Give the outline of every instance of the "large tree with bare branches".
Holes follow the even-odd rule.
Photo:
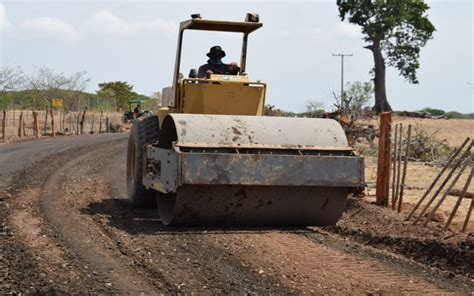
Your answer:
[[[373,53],[374,63],[373,73],[374,77],[375,100],[374,111],[379,112],[392,110],[387,98],[385,85],[386,81],[386,63],[397,68],[399,72],[408,82],[418,84],[416,72],[419,67],[420,50],[432,37],[435,27],[428,19],[426,12],[430,7],[421,0],[337,0],[339,15],[342,21],[347,18],[349,22],[360,26],[364,35],[363,39],[370,44],[364,47],[368,49]]]
[[[83,71],[70,74],[60,73],[55,72],[54,70],[47,67],[41,67],[30,75],[25,75],[26,79],[25,87],[30,90],[35,91],[35,95],[34,100],[38,99],[43,100],[44,106],[49,106],[52,98],[57,98],[64,99],[65,107],[69,110],[79,109],[79,101],[86,87],[90,80],[87,76],[87,73]],[[35,108],[35,102],[33,102],[33,108]]]
[[[0,67],[0,108],[3,109],[7,107],[11,102],[13,97],[12,97],[10,92],[21,88],[25,80],[23,73],[20,68],[16,67]]]

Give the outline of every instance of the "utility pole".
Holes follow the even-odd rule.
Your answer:
[[[339,53],[341,54],[332,54],[332,56],[336,56],[341,57],[341,101],[342,101],[344,94],[344,57],[350,57],[354,55],[352,54],[343,54]]]

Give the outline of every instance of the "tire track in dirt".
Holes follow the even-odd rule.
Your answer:
[[[121,254],[129,257],[130,264],[134,266],[147,277],[156,279],[169,284],[163,288],[168,292],[175,293],[179,292],[190,293],[233,293],[240,292],[261,294],[273,292],[286,293],[291,292],[279,282],[271,278],[255,278],[255,274],[213,244],[204,239],[207,234],[199,230],[189,229],[172,229],[164,226],[158,221],[156,209],[150,210],[133,210],[128,207],[126,200],[120,197],[125,193],[123,179],[124,175],[123,166],[125,154],[123,150],[117,157],[108,158],[106,162],[97,160],[91,162],[98,166],[105,167],[107,178],[99,174],[96,179],[101,183],[100,187],[109,187],[109,193],[104,192],[95,199],[87,198],[81,213],[90,216],[101,227],[101,231],[117,244],[113,247]],[[84,171],[82,175],[94,176],[93,172]],[[118,153],[109,153],[110,156]]]
[[[99,229],[94,229],[93,223],[87,223],[70,211],[70,207],[65,202],[64,193],[62,185],[65,176],[71,175],[71,170],[78,165],[82,165],[90,159],[92,154],[97,153],[100,148],[96,148],[93,152],[86,153],[68,162],[52,174],[48,179],[45,185],[41,203],[41,209],[48,223],[51,224],[55,232],[60,235],[67,248],[80,257],[82,262],[92,269],[94,273],[98,273],[105,277],[108,281],[104,283],[105,286],[110,287],[112,291],[118,291],[139,294],[154,290],[154,286],[145,279],[137,276],[135,272],[116,258],[115,254],[111,252],[107,247],[105,238],[101,238],[101,234]],[[109,144],[101,149],[110,150]],[[84,187],[88,191],[93,188]],[[96,242],[100,240],[100,245]]]
[[[350,254],[386,266],[405,274],[410,274],[414,275],[420,279],[447,291],[453,291],[462,292],[466,294],[472,294],[474,291],[474,282],[469,272],[457,275],[451,272],[447,272],[443,269],[437,268],[425,263],[421,263],[413,259],[387,249],[384,245],[361,244],[358,239],[350,239],[332,231],[332,227],[321,228],[313,227],[309,227],[302,231],[294,232],[298,235],[304,237],[313,242],[323,244],[331,249]],[[429,250],[425,255],[430,256]]]
[[[117,139],[119,137],[108,137],[104,139],[97,137],[83,137],[82,141],[90,144],[81,143],[76,147],[77,143],[68,139],[56,139],[57,148],[51,149],[52,141],[49,141],[45,149],[61,152],[57,154],[48,154],[40,149],[36,153],[44,156],[37,159],[24,168],[25,163],[20,163],[17,171],[8,177],[13,181],[7,186],[1,186],[5,191],[0,194],[0,218],[2,216],[3,232],[0,236],[1,257],[0,266],[4,274],[0,279],[0,294],[16,294],[20,293],[35,294],[46,294],[65,293],[70,294],[87,293],[91,290],[87,289],[94,285],[95,281],[74,257],[61,247],[50,228],[45,224],[39,210],[39,202],[45,180],[51,174],[68,159],[73,157],[84,150],[84,146],[101,143]],[[30,150],[36,151],[36,146],[31,144],[31,149],[22,148],[17,154],[28,154]],[[18,159],[12,158],[11,162],[15,163]],[[6,168],[11,171],[12,166]],[[103,291],[97,288],[97,292]]]
[[[283,293],[290,291],[273,279],[255,279],[253,273],[234,260],[227,258],[219,249],[203,240],[205,233],[164,228],[156,218],[156,210],[151,211],[131,210],[121,197],[111,197],[106,177],[107,163],[117,165],[114,154],[124,154],[123,140],[101,145],[91,144],[90,147],[72,148],[36,163],[15,178],[13,209],[9,219],[15,222],[17,232],[10,242],[18,248],[7,250],[6,262],[13,267],[4,276],[7,280],[6,288],[0,291],[7,292],[87,294],[92,293],[175,293],[180,292],[225,293],[242,292],[259,294],[273,292]],[[101,205],[100,210],[110,211],[111,217],[92,213],[99,208],[93,205]],[[24,256],[18,256],[15,250],[21,250]],[[122,178],[116,178],[111,182],[122,182]],[[113,222],[111,228],[109,217]]]
[[[436,277],[430,282],[426,281],[426,276],[417,274],[418,270],[411,270],[403,269],[392,262],[384,262],[370,258],[341,251],[331,246],[333,242],[331,237],[319,237],[322,241],[316,241],[300,234],[309,232],[302,230],[275,231],[271,230],[257,234],[250,232],[237,231],[234,235],[215,235],[208,238],[224,245],[242,261],[256,269],[261,276],[279,277],[284,284],[304,293],[315,294],[343,294],[402,295],[424,294],[437,295],[470,293],[469,287],[447,287],[436,282]],[[330,241],[328,245],[324,240]]]

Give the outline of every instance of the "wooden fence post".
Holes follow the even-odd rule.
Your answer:
[[[376,204],[384,206],[388,206],[389,194],[390,166],[390,142],[391,144],[390,134],[392,118],[390,112],[384,112],[380,114],[379,139],[378,162],[377,170],[376,193]]]
[[[21,111],[19,118],[18,133],[18,137],[21,138],[22,138],[22,131],[23,115],[23,111]]]
[[[45,134],[46,136],[47,132],[47,128],[48,116],[49,110],[47,109],[45,109],[45,119],[44,126],[44,130],[43,134]]]
[[[40,139],[39,122],[39,118],[38,112],[34,111],[33,110],[34,127],[35,134],[35,138],[38,140]]]
[[[82,113],[81,119],[80,122],[80,133],[83,134],[84,132],[84,126],[86,118],[85,119],[87,108],[88,107],[85,107]]]
[[[101,108],[99,120],[99,133],[102,133],[102,121],[103,113],[103,109]]]
[[[62,132],[65,134],[66,127],[65,126],[65,119],[66,115],[62,110],[61,113],[60,113],[62,117],[61,124],[62,128]]]
[[[26,137],[26,123],[24,123],[28,120],[26,120],[28,113],[25,113],[24,117],[23,118],[22,124],[23,130],[23,136]]]
[[[80,134],[80,118],[81,112],[78,108],[78,112],[76,120],[76,134]]]
[[[53,109],[49,109],[49,110],[51,117],[51,125],[52,133],[52,137],[55,137],[56,136],[55,125],[54,115],[54,111]]]
[[[5,110],[3,110],[2,127],[2,137],[3,141],[6,141],[6,136],[7,120],[7,111]]]
[[[105,119],[106,123],[106,132],[109,133],[110,131],[109,117],[106,117],[106,121]]]
[[[95,116],[93,112],[92,114],[92,122],[91,127],[90,134],[94,134],[95,132],[94,128],[95,120]]]

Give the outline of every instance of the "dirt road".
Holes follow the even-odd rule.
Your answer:
[[[154,210],[133,210],[128,207],[124,194],[125,190],[124,170],[127,134],[111,134],[52,139],[42,141],[0,145],[0,294],[16,293],[39,294],[64,293],[115,293],[119,294],[198,293],[219,294],[236,292],[254,294],[368,294],[377,295],[422,294],[468,294],[474,291],[472,278],[462,273],[455,274],[427,266],[381,248],[369,246],[333,231],[314,228],[286,229],[231,229],[187,228],[172,229],[162,226]]]

